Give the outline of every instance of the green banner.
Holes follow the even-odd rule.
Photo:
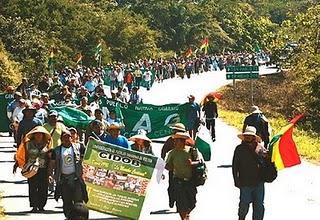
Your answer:
[[[130,150],[96,140],[91,139],[88,143],[83,163],[83,176],[86,183],[89,197],[88,208],[101,212],[132,219],[139,219],[147,191],[148,186],[151,180],[154,169],[157,163],[158,158],[153,156]]]
[[[138,129],[143,129],[147,131],[149,138],[158,138],[167,136],[171,135],[172,131],[169,127],[180,121],[185,122],[185,116],[186,104],[181,105],[177,104],[168,104],[160,106],[148,104],[140,104],[134,105],[122,103],[111,99],[102,98],[100,101],[100,106],[103,111],[109,111],[115,108],[116,112],[120,112],[123,117],[123,122],[125,126],[125,133],[123,133],[124,136],[129,137],[135,134]]]
[[[7,106],[14,98],[12,94],[0,94],[0,113],[1,111],[0,118],[0,132],[8,132],[9,130],[10,121],[9,120],[7,116]]]

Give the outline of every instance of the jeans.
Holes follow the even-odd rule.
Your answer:
[[[253,205],[253,214],[252,219],[255,220],[263,220],[264,216],[264,198],[265,192],[264,187],[264,183],[259,183],[257,186],[253,187],[241,187],[240,190],[240,200],[238,212],[239,220],[245,220],[245,218],[248,212],[250,203],[254,204]]]

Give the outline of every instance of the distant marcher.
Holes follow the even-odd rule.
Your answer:
[[[188,98],[189,101],[188,104],[186,112],[187,118],[187,123],[186,127],[189,132],[190,137],[194,139],[196,139],[195,138],[200,121],[200,106],[199,104],[195,102],[195,98],[193,95],[189,95]]]
[[[141,129],[139,129],[136,135],[133,136],[129,138],[130,141],[134,141],[134,144],[131,146],[132,150],[137,151],[148,154],[153,155],[154,155],[153,151],[152,150],[152,145],[151,147],[152,141],[146,136],[147,132],[145,130]]]
[[[243,133],[237,136],[242,140],[242,143],[235,148],[232,164],[232,170],[234,182],[235,186],[240,189],[240,201],[238,210],[238,214],[239,220],[244,220],[248,212],[250,203],[254,204],[253,205],[253,220],[263,220],[264,214],[264,197],[265,193],[264,184],[261,177],[261,169],[258,160],[258,155],[256,151],[257,147],[259,147],[258,143],[261,142],[261,138],[256,134],[256,130],[253,126],[248,126]]]
[[[174,149],[170,151],[166,160],[166,169],[173,172],[173,183],[177,210],[182,220],[190,220],[189,216],[191,212],[196,206],[196,197],[197,191],[196,187],[192,181],[192,166],[194,166],[199,162],[193,162],[191,158],[190,147],[186,145],[186,140],[191,137],[185,132],[178,132],[172,136],[174,140]]]
[[[132,89],[128,103],[131,104],[137,104],[141,103],[141,99],[138,93],[138,89],[140,88],[137,87],[133,87]]]
[[[243,126],[242,132],[244,132],[247,126],[252,126],[256,128],[257,135],[261,137],[261,138],[264,143],[264,147],[267,148],[269,141],[269,135],[270,137],[269,128],[269,124],[267,119],[259,108],[258,106],[252,106],[251,109],[251,113],[245,118]]]
[[[202,111],[204,111],[205,120],[207,129],[210,131],[211,131],[211,137],[214,142],[216,137],[215,134],[215,120],[218,116],[218,111],[216,102],[214,101],[214,97],[213,95],[209,95],[208,97],[207,95],[208,101],[204,103],[204,105],[202,109]]]
[[[39,167],[36,174],[28,179],[29,193],[29,201],[32,208],[31,212],[43,212],[47,201],[48,190],[48,176],[50,175],[49,166],[49,149],[50,151],[52,142],[51,137],[49,133],[46,129],[41,126],[37,126],[28,133],[23,141],[20,145],[17,151],[16,158],[19,167],[23,169],[25,167],[29,164],[35,164]]]

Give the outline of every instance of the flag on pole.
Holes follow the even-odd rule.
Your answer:
[[[78,63],[82,64],[82,60],[83,56],[81,53],[78,53],[76,56],[76,64],[80,64]]]
[[[200,50],[201,49],[202,50],[203,48],[206,55],[208,51],[209,42],[208,44],[208,38],[204,38],[201,42]]]
[[[193,51],[192,53],[192,48],[191,47],[186,51],[185,56],[188,58],[192,55]]]
[[[269,144],[269,152],[271,156],[271,161],[275,163],[277,170],[279,170],[296,165],[300,164],[301,162],[296,146],[292,136],[293,130],[294,125],[296,124],[298,120],[302,118],[304,114],[299,114],[301,115],[298,115],[290,121],[290,124],[282,128],[271,140]]]
[[[102,44],[100,41],[99,43],[96,47],[95,52],[95,60],[98,61],[100,60],[102,51]]]
[[[55,63],[54,58],[54,52],[52,47],[49,51],[48,67],[48,68],[50,72],[54,72],[54,61]]]
[[[213,144],[213,140],[212,142],[211,136],[208,129],[203,125],[200,125],[199,132],[198,130],[197,136],[195,140],[195,144],[196,148],[200,151],[203,157],[204,161],[210,161],[211,157],[211,147]]]

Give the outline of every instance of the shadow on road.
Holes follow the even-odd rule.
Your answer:
[[[9,160],[5,161],[0,161],[0,163],[14,163],[16,161],[12,161]]]
[[[16,150],[0,150],[0,153],[16,153]]]
[[[24,216],[32,214],[32,215],[36,215],[37,213],[30,213],[30,211],[21,211],[19,212],[4,212],[5,215],[12,216]],[[38,213],[40,214],[54,214],[63,213],[63,211],[47,210],[43,211],[45,212]]]
[[[150,212],[151,216],[153,214],[175,214],[176,212],[175,211],[171,211],[167,209],[163,210],[161,210]]]
[[[28,195],[9,195],[7,196],[2,196],[2,198],[28,198]]]
[[[231,168],[233,166],[231,165],[221,165],[217,166],[217,168]]]
[[[21,184],[27,184],[27,180],[14,181],[0,180],[0,183],[6,183]]]

